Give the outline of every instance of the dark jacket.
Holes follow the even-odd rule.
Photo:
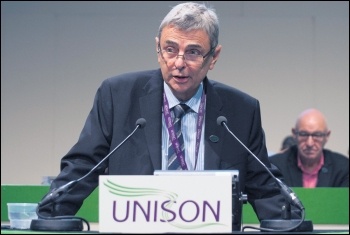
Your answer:
[[[51,185],[52,190],[72,180],[78,179],[89,171],[114,148],[124,140],[135,128],[136,119],[143,118],[147,121],[146,126],[138,131],[115,152],[99,169],[83,180],[67,194],[62,196],[55,206],[47,206],[40,208],[41,212],[53,215],[74,215],[80,208],[84,200],[98,185],[98,175],[106,173],[113,175],[152,175],[155,170],[161,170],[161,146],[163,81],[160,69],[120,75],[103,81],[96,94],[93,106],[88,116],[78,141],[62,159],[61,164],[61,172]],[[204,78],[204,89],[206,93],[205,136],[205,170],[226,169],[235,169],[239,171],[241,189],[248,195],[248,200],[256,211],[259,219],[279,218],[284,200],[274,181],[258,161],[251,156],[246,149],[229,134],[225,128],[217,124],[217,118],[224,115],[227,119],[229,128],[265,165],[270,166],[267,154],[261,120],[260,106],[258,100],[238,90],[220,83]],[[215,136],[219,138],[210,137]]]
[[[316,187],[349,187],[349,159],[345,156],[335,152],[329,151],[331,150],[323,149],[324,159],[324,165],[320,170],[318,174],[318,179]],[[284,152],[273,155],[269,157],[270,162],[276,166],[280,171],[282,173],[284,182],[291,187],[303,187],[302,177],[302,173],[301,169],[297,166],[297,146],[292,146]]]

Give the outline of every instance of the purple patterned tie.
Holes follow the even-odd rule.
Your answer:
[[[173,122],[174,130],[179,141],[179,145],[181,146],[182,153],[184,150],[184,142],[181,130],[181,119],[185,114],[185,113],[191,109],[185,104],[178,104],[172,109],[174,113],[174,124]],[[169,139],[168,156],[168,170],[176,170],[181,169],[181,167],[174,148],[173,149],[172,143]]]

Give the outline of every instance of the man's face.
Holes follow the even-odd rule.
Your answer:
[[[297,142],[299,156],[303,159],[309,161],[317,160],[321,157],[323,149],[329,138],[330,131],[328,131],[324,121],[316,116],[310,115],[306,115],[305,117],[301,118],[298,124],[297,128],[293,129],[293,132]]]
[[[156,37],[156,45],[158,53],[158,60],[162,73],[163,78],[170,88],[175,96],[181,101],[185,101],[191,98],[196,92],[200,84],[207,74],[208,71],[213,69],[221,49],[221,46],[217,46],[214,53],[208,53],[213,50],[210,46],[210,42],[209,37],[205,31],[201,30],[183,31],[167,25],[162,31],[160,39]]]

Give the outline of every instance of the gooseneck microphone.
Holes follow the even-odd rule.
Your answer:
[[[296,207],[302,211],[302,220],[290,220],[290,215],[282,216],[289,219],[277,220],[262,220],[260,229],[252,226],[247,226],[243,228],[250,228],[265,231],[283,232],[290,231],[313,231],[313,226],[311,221],[305,221],[305,209],[302,203],[293,191],[293,190],[286,185],[279,179],[273,175],[271,171],[266,166],[249,148],[245,146],[243,142],[228,128],[227,123],[227,119],[223,116],[219,116],[217,119],[217,124],[220,126],[224,126],[227,131],[252,155],[266,170],[276,182],[278,187],[280,188],[281,192],[290,204]],[[290,214],[290,205],[285,205],[289,210]]]
[[[117,146],[96,165],[86,174],[80,178],[76,180],[71,181],[63,185],[56,189],[54,189],[49,193],[38,203],[37,212],[39,219],[32,220],[30,228],[31,230],[46,231],[82,231],[83,229],[82,220],[87,224],[88,230],[90,230],[89,223],[84,219],[79,217],[73,216],[62,216],[48,217],[40,215],[39,208],[48,204],[53,203],[63,195],[70,191],[73,187],[88,176],[93,172],[118,149],[135,133],[137,129],[141,129],[145,127],[147,121],[143,118],[139,118],[136,122],[136,126],[134,130]]]

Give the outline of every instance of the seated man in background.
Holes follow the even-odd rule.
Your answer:
[[[295,128],[292,128],[292,132],[297,144],[284,151],[269,157],[270,162],[280,170],[283,176],[283,180],[289,187],[303,187],[307,188],[322,187],[349,187],[349,159],[343,155],[324,148],[330,136],[331,131],[328,129],[325,117],[319,110],[313,109],[307,109],[300,114],[296,121]]]

